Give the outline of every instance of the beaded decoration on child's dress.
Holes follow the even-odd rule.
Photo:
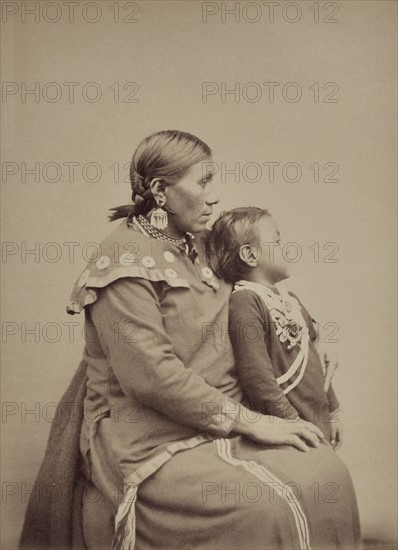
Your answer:
[[[302,378],[307,364],[309,343],[309,333],[298,300],[289,294],[285,289],[281,289],[279,294],[273,291],[265,285],[245,280],[241,280],[234,284],[234,292],[245,289],[254,291],[265,303],[269,311],[272,318],[277,336],[282,343],[288,342],[287,350],[291,350],[297,346],[299,348],[297,355],[289,369],[286,373],[277,379],[279,385],[290,383],[283,391],[285,395],[298,384]]]

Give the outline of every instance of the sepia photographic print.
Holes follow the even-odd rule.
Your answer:
[[[397,4],[395,0],[202,1],[198,0],[1,0],[1,244],[2,248],[1,329],[1,550],[392,550],[397,548],[397,325],[396,321],[397,181]]]

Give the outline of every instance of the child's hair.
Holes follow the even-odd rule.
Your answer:
[[[209,263],[218,277],[232,283],[245,277],[245,276],[251,268],[241,259],[239,253],[242,246],[248,244],[260,246],[257,223],[265,216],[271,216],[268,210],[255,207],[241,207],[225,212],[223,212],[214,224],[208,236],[206,249]]]

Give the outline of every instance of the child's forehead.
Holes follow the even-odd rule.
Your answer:
[[[273,234],[279,235],[279,230],[276,222],[271,215],[265,215],[267,216],[262,216],[258,223],[259,230],[263,233]]]

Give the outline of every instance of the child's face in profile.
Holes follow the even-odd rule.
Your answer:
[[[257,265],[254,269],[258,272],[257,274],[263,277],[269,283],[274,284],[285,279],[290,276],[290,263],[284,259],[280,238],[280,234],[277,225],[271,216],[263,216],[258,223],[258,231],[260,250],[260,254],[258,260]]]

